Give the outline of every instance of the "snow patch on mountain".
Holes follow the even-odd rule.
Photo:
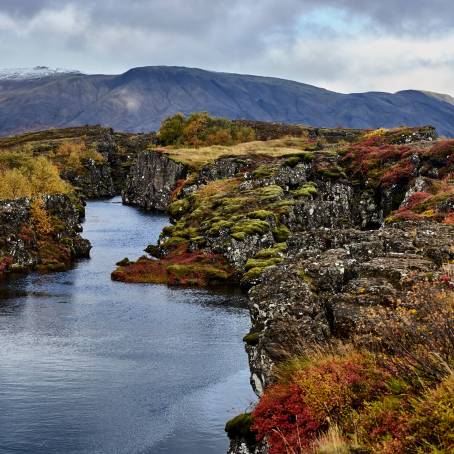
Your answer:
[[[83,74],[79,71],[75,70],[69,70],[61,68],[50,68],[46,66],[37,66],[32,68],[16,68],[0,69],[0,80],[17,80],[38,79],[60,75],[71,74]]]

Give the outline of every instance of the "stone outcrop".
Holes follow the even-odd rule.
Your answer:
[[[305,347],[326,342],[333,339],[355,339],[366,344],[371,336],[379,335],[381,324],[377,322],[385,323],[387,312],[397,299],[404,297],[408,284],[416,279],[434,279],[446,272],[445,265],[454,259],[454,226],[428,222],[424,223],[407,222],[394,226],[389,226],[373,231],[321,229],[295,234],[288,242],[287,258],[281,263],[264,271],[260,284],[252,288],[249,295],[253,340],[247,346],[251,369],[251,382],[258,395],[273,381],[272,369],[275,364],[304,351]]]
[[[54,271],[66,269],[72,264],[75,259],[89,256],[89,252],[91,247],[89,241],[82,238],[79,233],[82,229],[80,223],[83,216],[83,206],[65,195],[52,195],[33,199],[26,198],[9,201],[0,201],[0,276],[12,272],[23,272],[37,269],[41,271]]]
[[[63,178],[68,181],[88,199],[95,199],[113,197],[117,192],[112,179],[112,166],[107,162],[97,163],[92,158],[83,163],[83,171],[79,174],[72,171],[67,171],[62,174]]]
[[[138,154],[137,159],[131,170],[126,182],[125,188],[122,194],[123,203],[136,206],[145,210],[153,210],[166,211],[170,202],[172,193],[175,188],[178,181],[184,179],[187,173],[187,169],[183,164],[176,162],[161,152],[142,152]]]

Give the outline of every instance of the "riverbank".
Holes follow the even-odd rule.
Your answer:
[[[114,263],[126,255],[132,256],[142,249],[144,242],[154,242],[169,219],[165,215],[147,214],[126,206],[118,198],[111,201],[87,202],[83,235],[93,244],[90,260],[78,261],[74,268],[64,272],[21,276],[0,284],[0,338],[2,345],[2,365],[0,375],[0,405],[2,409],[0,417],[0,446],[9,452],[54,454],[67,453],[82,454],[124,452],[173,454],[226,452],[229,441],[224,431],[225,421],[248,407],[254,396],[249,387],[247,359],[243,349],[242,337],[250,325],[247,310],[231,305],[231,296],[211,294],[205,291],[169,289],[164,286],[131,286],[110,281],[110,273]]]

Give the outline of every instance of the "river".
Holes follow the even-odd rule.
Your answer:
[[[115,263],[125,257],[136,258],[147,244],[155,242],[162,228],[168,221],[165,216],[145,213],[124,205],[117,198],[107,201],[91,201],[87,205],[83,236],[92,242],[91,259],[78,262],[75,267],[67,272],[43,275],[35,274],[8,280],[0,285],[0,453],[47,454],[97,453],[102,454],[223,454],[227,450],[228,440],[223,430],[226,420],[248,408],[254,398],[249,382],[248,364],[241,339],[250,326],[247,310],[237,307],[242,297],[187,289],[172,289],[162,286],[117,283],[109,279]]]

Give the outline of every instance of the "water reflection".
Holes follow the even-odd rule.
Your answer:
[[[112,264],[126,256],[137,257],[147,242],[154,242],[166,221],[165,217],[146,214],[117,203],[93,202],[88,205],[84,235],[93,242],[92,260],[80,262],[73,270],[64,273],[16,278],[0,284],[0,342],[2,346],[0,364],[0,453],[136,453],[209,454],[226,452],[228,442],[222,429],[226,420],[246,408],[254,397],[249,385],[247,363],[241,339],[250,327],[247,312],[240,307],[245,301],[240,295],[220,294],[214,295],[204,291],[172,289],[163,286],[127,285],[109,280]]]

